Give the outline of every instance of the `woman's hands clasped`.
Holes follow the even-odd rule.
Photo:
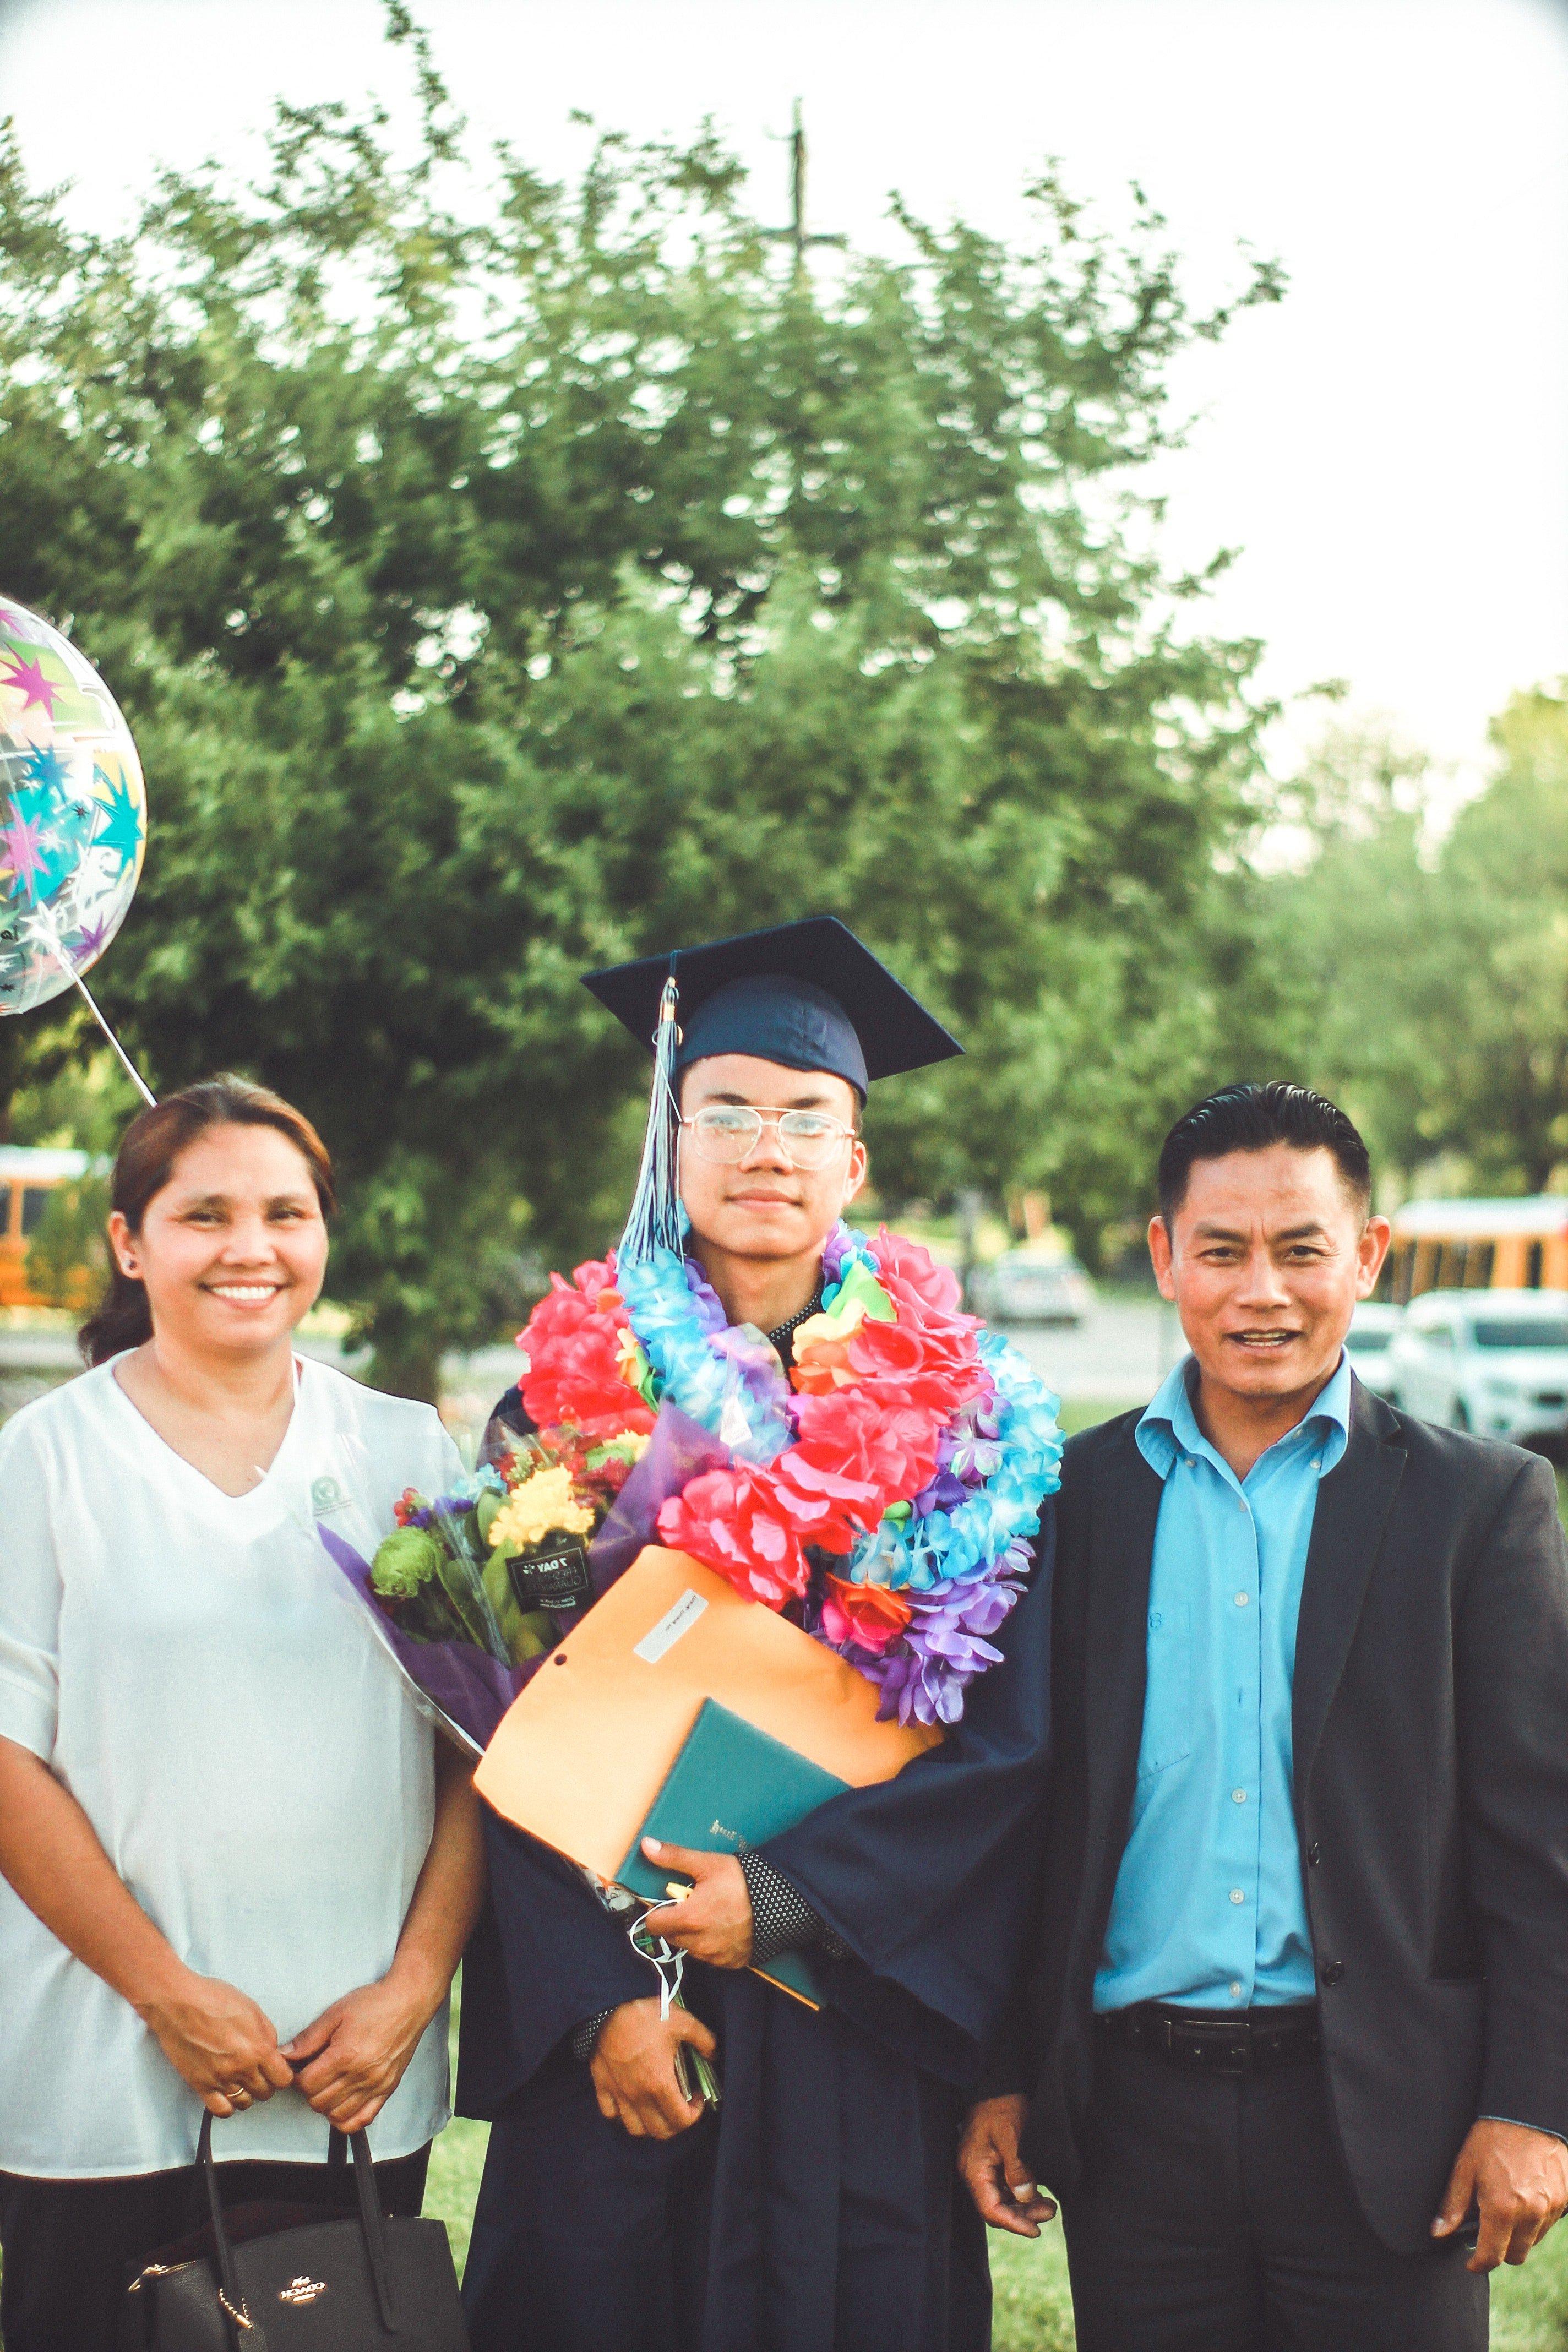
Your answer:
[[[314,2109],[345,2135],[366,2128],[395,2090],[444,1995],[445,1987],[431,2000],[426,1991],[391,1976],[354,1990],[330,2005],[313,2022],[282,2046],[281,2057],[293,2070],[291,2079]]]
[[[396,2088],[442,1998],[394,1974],[345,1994],[287,2044],[279,2045],[273,2024],[258,2004],[232,1984],[182,1969],[168,1989],[138,2007],[167,2059],[216,2117],[226,2117],[290,2086],[298,2088],[312,2107],[345,2134],[367,2127]]]
[[[275,2027],[257,2003],[230,1983],[181,1968],[159,1995],[136,2005],[169,2062],[215,2116],[225,2117],[257,2102],[265,2101],[294,2081],[294,2071],[279,2047]]]

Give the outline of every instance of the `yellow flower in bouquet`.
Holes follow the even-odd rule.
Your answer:
[[[509,1494],[490,1521],[487,1537],[492,1548],[508,1554],[526,1551],[553,1531],[588,1536],[594,1529],[595,1515],[592,1506],[576,1499],[569,1469],[562,1465],[539,1470]]]

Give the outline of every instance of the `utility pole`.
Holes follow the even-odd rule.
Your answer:
[[[805,205],[806,143],[803,123],[801,100],[797,98],[794,104],[792,131],[789,136],[791,168],[792,220],[791,226],[761,231],[764,239],[790,243],[794,251],[794,269],[796,276],[804,272],[807,248],[817,245],[845,248],[849,241],[844,233],[807,232]]]

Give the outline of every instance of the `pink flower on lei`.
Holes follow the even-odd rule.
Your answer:
[[[601,1261],[587,1261],[574,1269],[572,1284],[552,1273],[550,1290],[534,1308],[519,1340],[530,1361],[520,1383],[525,1411],[541,1429],[614,1416],[621,1428],[649,1432],[654,1418],[625,1378],[622,1337],[631,1318],[614,1286],[614,1255]]]
[[[679,1496],[667,1499],[658,1512],[658,1531],[663,1542],[704,1562],[745,1594],[775,1610],[805,1591],[810,1572],[798,1535],[779,1499],[771,1473],[739,1464],[735,1468],[709,1471],[691,1480]]]

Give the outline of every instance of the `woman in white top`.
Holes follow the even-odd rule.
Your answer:
[[[214,2134],[226,2197],[335,2202],[349,2176],[325,2168],[332,2133],[368,2126],[387,2204],[417,2212],[431,2140],[447,2120],[447,1989],[481,1898],[482,1847],[468,1768],[432,1731],[317,1538],[319,1519],[372,1545],[406,1485],[440,1492],[461,1465],[436,1414],[294,1356],[291,1333],[322,1286],[332,1189],[328,1155],[309,1122],[276,1096],[226,1077],[189,1088],[137,1117],[114,1170],[111,1293],[82,1338],[92,1370],[16,1414],[0,1432],[0,2324],[7,2352],[110,2352],[126,2275],[195,2223],[193,2165],[203,2105],[226,2121]]]

